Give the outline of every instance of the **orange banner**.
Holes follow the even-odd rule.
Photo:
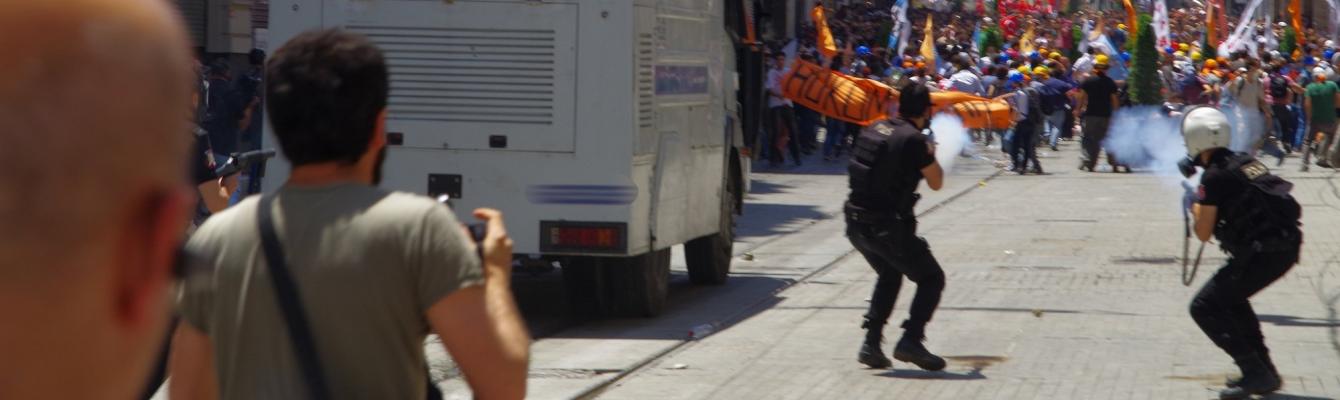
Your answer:
[[[832,59],[838,52],[835,41],[826,21],[824,10],[822,5],[816,5],[811,12],[811,17],[816,28],[817,34],[816,40],[817,46],[825,59]]]
[[[961,118],[965,127],[969,129],[1007,129],[1011,127],[1013,122],[1012,108],[1005,100],[982,100],[980,101],[968,101],[952,104],[950,110]]]
[[[827,116],[862,125],[866,125],[887,118],[887,110],[896,99],[893,89],[875,80],[857,78],[841,74],[813,63],[797,60],[793,70],[784,77],[782,83],[783,95],[793,101]]]
[[[782,79],[783,96],[795,102],[831,118],[835,118],[864,126],[888,118],[888,109],[898,101],[898,92],[884,84],[874,80],[851,77],[809,62],[797,60],[793,70]],[[971,129],[1006,129],[1013,122],[1010,105],[1002,100],[990,100],[962,92],[947,91],[931,93],[932,112],[951,112],[963,119],[964,126]]]

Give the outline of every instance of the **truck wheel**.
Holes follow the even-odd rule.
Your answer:
[[[721,285],[725,283],[729,273],[733,252],[735,204],[734,196],[738,184],[736,179],[727,179],[726,189],[722,196],[722,203],[720,209],[720,225],[718,233],[691,240],[685,244],[685,255],[690,281],[695,284]]]
[[[562,260],[560,264],[569,305],[574,315],[580,319],[593,319],[603,316],[606,302],[601,257],[567,257]]]
[[[605,283],[608,315],[614,317],[655,317],[662,313],[665,308],[670,270],[670,248],[631,257],[605,258],[603,268]]]

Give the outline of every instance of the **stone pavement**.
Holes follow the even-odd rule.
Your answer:
[[[1181,191],[1172,180],[1147,174],[1082,173],[1075,170],[1077,142],[1042,160],[1051,176],[1002,176],[921,218],[921,228],[947,273],[947,288],[938,313],[928,329],[928,348],[950,359],[948,370],[932,374],[898,361],[891,370],[868,370],[854,360],[863,334],[859,327],[876,276],[863,259],[849,250],[835,264],[776,294],[778,301],[760,305],[748,318],[712,335],[680,347],[605,390],[599,397],[614,399],[1213,399],[1225,376],[1237,372],[1230,359],[1202,335],[1186,311],[1190,298],[1224,260],[1224,255],[1211,244],[1192,288],[1181,285],[1182,222],[1179,207]],[[1288,275],[1253,298],[1268,344],[1285,379],[1284,391],[1270,398],[1311,400],[1340,397],[1340,221],[1340,176],[1328,169],[1298,174],[1295,160],[1280,172],[1296,184],[1295,195],[1303,205],[1306,239],[1301,263]],[[887,332],[886,352],[896,342],[915,284],[906,283]],[[796,247],[795,254],[806,255],[810,247]]]

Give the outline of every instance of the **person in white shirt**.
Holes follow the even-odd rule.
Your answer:
[[[785,74],[785,53],[775,53],[772,59],[772,68],[768,71],[766,88],[768,93],[769,117],[769,132],[771,137],[770,146],[766,147],[769,160],[774,167],[782,165],[784,161],[783,151],[789,148],[794,163],[798,166],[802,164],[799,143],[793,138],[796,127],[792,101],[783,96],[782,80]]]

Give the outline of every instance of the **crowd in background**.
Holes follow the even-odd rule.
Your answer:
[[[1095,60],[1102,59],[1113,67],[1108,75],[1116,84],[1118,106],[1130,104],[1128,73],[1134,66],[1130,43],[1136,40],[1134,29],[1126,24],[1125,10],[1059,12],[1048,7],[1028,6],[1018,3],[1002,5],[983,16],[967,11],[938,11],[922,8],[906,10],[911,30],[901,51],[887,48],[895,21],[890,8],[867,1],[826,10],[827,22],[840,52],[826,61],[815,46],[816,31],[812,22],[803,25],[795,38],[800,58],[817,61],[846,75],[879,80],[895,88],[910,82],[925,83],[932,91],[955,90],[996,99],[1034,86],[1052,107],[1070,111],[1052,123],[1059,110],[1045,110],[1042,140],[1054,149],[1058,139],[1071,139],[1085,119],[1072,113],[1079,108],[1085,81],[1095,76]],[[1311,112],[1309,98],[1316,98],[1317,108],[1335,108],[1327,97],[1340,60],[1335,42],[1309,25],[1297,36],[1284,15],[1272,19],[1256,18],[1239,41],[1242,45],[1221,54],[1205,45],[1206,18],[1204,9],[1172,9],[1168,11],[1169,44],[1157,50],[1158,97],[1171,109],[1192,105],[1238,106],[1263,115],[1265,136],[1251,150],[1265,149],[1283,161],[1286,154],[1314,144],[1324,153],[1317,164],[1329,168],[1340,151],[1330,138],[1334,130],[1303,132],[1311,126],[1326,127],[1334,123],[1334,112]],[[786,120],[770,119],[768,126],[783,133],[764,135],[763,154],[775,167],[784,161],[783,152],[770,150],[793,148],[805,153],[819,150],[817,128],[824,127],[823,153],[825,160],[835,160],[859,126],[825,117],[811,110],[787,104],[795,109],[794,128]],[[933,20],[934,59],[927,59],[921,50],[928,18]],[[1022,168],[1011,146],[1014,130],[997,133],[1016,170]],[[1094,33],[1103,33],[1112,49],[1086,45]],[[770,95],[779,99],[781,73],[769,76]],[[999,41],[982,40],[984,30],[996,30]],[[977,131],[976,138],[990,145],[994,134]],[[1026,118],[1027,108],[1016,101],[1016,106],[1019,120]],[[786,43],[774,42],[771,47],[778,56]],[[1039,87],[1047,79],[1063,82],[1048,88]],[[771,65],[779,70],[786,67],[779,57]],[[1224,26],[1220,36],[1228,36],[1233,26]],[[1113,163],[1114,170],[1129,165]],[[1227,19],[1236,24],[1236,15]]]

